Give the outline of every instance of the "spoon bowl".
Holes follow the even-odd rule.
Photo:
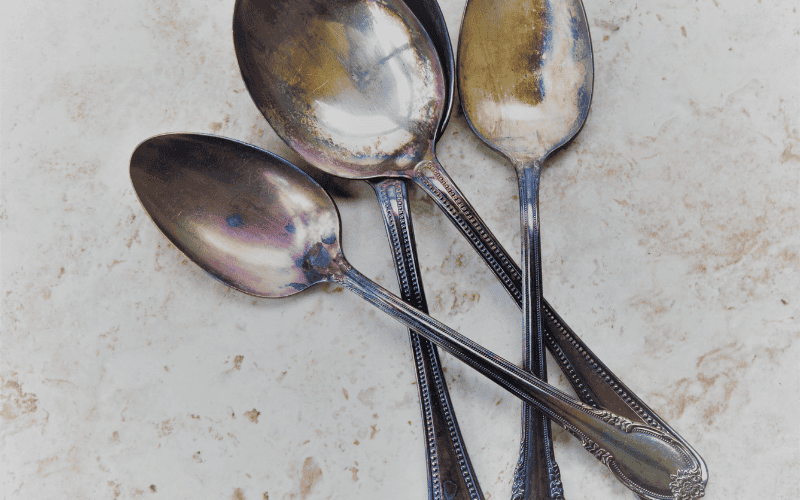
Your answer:
[[[320,282],[330,281],[333,272],[327,266],[342,255],[339,244],[340,222],[336,206],[311,178],[282,158],[239,142],[212,136],[188,134],[171,134],[151,138],[138,146],[131,158],[131,178],[141,202],[155,223],[174,245],[207,272],[227,285],[251,295],[274,298],[292,295]]]
[[[591,41],[581,0],[519,0],[512,2],[497,2],[486,0],[470,0],[464,14],[459,44],[458,83],[462,106],[469,125],[484,142],[517,164],[543,160],[554,151],[564,146],[580,131],[588,114],[593,91],[593,62]],[[501,31],[489,26],[504,26]]]
[[[451,116],[455,95],[455,62],[450,37],[442,11],[436,0],[403,0],[421,24],[430,38],[438,55],[442,71],[445,93],[444,97],[445,105],[439,123],[436,136],[437,141],[441,138],[449,122]]]
[[[280,26],[301,24],[313,27],[313,37],[292,30],[290,41],[268,36],[254,44],[248,42],[266,34],[259,26],[268,15],[275,15],[275,6],[237,4],[233,28],[241,69],[249,90],[263,113],[280,117],[274,128],[297,130],[296,123],[286,123],[303,113],[300,134],[284,139],[305,151],[314,166],[339,175],[364,177],[370,174],[367,168],[396,170],[398,157],[414,163],[421,158],[422,150],[407,146],[408,137],[415,139],[421,130],[403,130],[424,125],[423,137],[429,133],[429,116],[420,117],[419,106],[428,111],[442,105],[434,138],[441,138],[452,110],[455,79],[453,53],[443,16],[436,0],[405,0],[406,4],[435,41],[443,79],[443,96],[436,92],[408,95],[419,75],[411,72],[430,56],[410,50],[412,45],[428,50],[424,45],[406,43],[401,35],[409,29],[392,12],[392,5],[351,3],[335,13],[323,6],[314,7],[317,17],[290,16],[310,6],[303,4],[278,21]],[[409,337],[420,399],[425,446],[429,499],[439,498],[443,492],[450,500],[482,500],[483,496],[471,464],[444,378],[437,350],[429,341],[410,330]],[[418,263],[408,202],[406,180],[378,175],[368,179],[376,193],[394,258],[402,298],[421,311],[428,312]],[[417,81],[427,90],[438,76],[428,68]],[[300,54],[301,60],[289,62],[289,66],[276,66],[273,73],[263,71],[264,65],[277,65]],[[297,65],[305,70],[290,75],[287,83],[287,69]],[[262,46],[278,44],[276,50],[264,52]],[[332,153],[339,161],[320,162]],[[330,56],[327,60],[307,58],[321,54]],[[396,94],[402,97],[388,102],[385,96]],[[285,103],[295,104],[300,101],[299,107],[288,109]],[[382,33],[393,35],[386,39],[376,39]],[[316,28],[325,25],[327,31]],[[371,157],[365,151],[378,154]]]
[[[316,167],[338,176],[354,179],[365,179],[390,175],[413,169],[428,153],[445,107],[446,92],[439,59],[423,28],[403,2],[354,1],[238,0],[235,6],[233,29],[237,57],[245,84],[257,106],[281,138]]]

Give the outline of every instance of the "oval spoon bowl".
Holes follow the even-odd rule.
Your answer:
[[[292,295],[330,277],[317,271],[342,252],[339,246],[340,224],[337,208],[322,188],[307,175],[279,156],[233,140],[197,134],[168,134],[151,138],[138,145],[131,158],[130,176],[140,201],[156,225],[173,244],[207,272],[227,285],[251,295],[276,298]]]

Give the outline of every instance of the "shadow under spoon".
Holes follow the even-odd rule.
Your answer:
[[[685,499],[675,495],[672,486],[683,471],[697,466],[691,453],[668,433],[580,403],[411,306],[359,273],[346,261],[340,246],[340,221],[336,206],[324,190],[302,171],[273,154],[236,141],[205,135],[178,134],[153,137],[138,146],[131,157],[130,175],[136,194],[153,221],[174,245],[207,272],[229,286],[255,296],[277,298],[292,295],[321,282],[335,283],[347,288],[433,342],[513,394],[536,407],[582,442],[587,450],[600,458],[623,484],[650,500]]]

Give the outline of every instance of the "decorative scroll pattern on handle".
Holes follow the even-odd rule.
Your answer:
[[[702,474],[700,468],[696,466],[691,468],[679,471],[677,475],[670,475],[673,480],[670,484],[670,488],[672,492],[675,500],[696,500],[704,496],[704,487]]]
[[[554,462],[550,471],[550,495],[552,499],[557,500],[564,500],[563,491],[563,485],[561,480],[560,469],[557,463]]]
[[[595,442],[585,438],[581,439],[581,443],[586,450],[597,458],[601,463],[607,467],[615,457],[599,446]]]
[[[451,403],[442,372],[440,360],[434,345],[409,329],[411,345],[414,357],[422,413],[429,474],[429,495],[431,500],[482,500],[483,496],[469,460]],[[378,182],[372,182],[381,207],[396,267],[402,298],[421,311],[428,312],[414,245],[413,232],[408,206],[404,181],[396,179],[385,179]],[[460,485],[453,482],[456,477],[460,478]],[[437,430],[446,428],[446,433]]]
[[[547,346],[558,362],[580,399],[585,403],[595,407],[608,406],[609,402],[601,405],[595,399],[585,384],[585,378],[579,375],[565,354],[562,345],[566,344],[576,351],[581,358],[583,367],[592,371],[609,387],[613,390],[617,397],[639,417],[643,423],[661,430],[665,430],[661,423],[646,410],[635,395],[631,394],[621,386],[616,376],[609,372],[588,348],[556,314],[552,308],[547,302],[543,301],[542,311],[545,322],[545,339]]]
[[[593,412],[602,420],[625,432],[629,433],[636,424],[633,422],[611,412],[604,410],[597,410]]]
[[[525,454],[521,450],[515,469],[512,486],[511,500],[519,500],[524,497],[525,489],[524,472]]]
[[[525,451],[521,450],[519,459],[515,469],[515,473],[512,486],[511,500],[521,500],[525,498],[525,479],[524,475]],[[548,470],[549,476],[549,495],[552,500],[564,500],[564,495],[563,484],[561,479],[560,470],[557,463],[554,460]]]

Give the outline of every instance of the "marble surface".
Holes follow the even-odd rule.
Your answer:
[[[185,131],[221,134],[270,149],[307,167],[276,137],[251,102],[239,76],[230,30],[233,1],[48,2],[32,0],[4,7],[2,77],[2,327],[0,351],[0,478],[5,499],[426,499],[422,434],[411,358],[404,329],[351,294],[325,286],[281,301],[260,300],[232,291],[207,276],[165,240],[140,207],[128,177],[128,160],[137,143],[157,133]],[[704,455],[711,473],[706,499],[800,497],[800,341],[800,23],[795,1],[654,0],[585,2],[595,53],[595,93],[587,124],[576,141],[550,161],[543,174],[541,199],[545,296],[602,360]],[[519,360],[520,313],[459,234],[432,203],[415,190],[412,201],[431,314],[509,359]],[[446,374],[462,429],[486,499],[508,498],[518,444],[518,403],[510,396],[445,355]],[[440,159],[506,247],[519,248],[517,185],[513,170],[472,136],[462,116],[456,114],[439,147]],[[344,249],[350,261],[370,278],[397,289],[375,197],[365,183],[341,181],[335,196],[344,220]],[[567,434],[557,428],[555,438],[567,498],[635,498]],[[464,1],[441,1],[455,42]],[[563,377],[551,369],[552,383],[567,389]]]

